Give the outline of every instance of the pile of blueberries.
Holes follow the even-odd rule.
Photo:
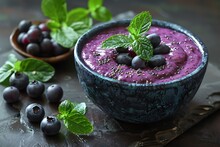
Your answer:
[[[63,89],[57,84],[50,85],[46,90],[46,92],[45,90],[45,86],[42,82],[38,81],[29,81],[27,74],[17,72],[12,74],[9,80],[11,86],[5,88],[3,92],[3,96],[4,100],[8,103],[15,103],[19,101],[20,101],[20,92],[26,90],[27,95],[31,98],[37,99],[41,98],[44,92],[44,90],[45,92],[45,96],[50,103],[59,103],[63,96]],[[60,122],[56,117],[57,116],[48,116],[44,118],[45,114],[44,108],[40,104],[36,103],[32,103],[26,107],[25,111],[27,118],[30,122],[36,123],[40,123],[40,128],[44,134],[49,135],[54,135],[58,133],[61,127],[61,123]]]
[[[170,47],[162,43],[161,44],[161,40],[160,36],[154,33],[152,34],[147,35],[147,37],[150,41],[153,47],[153,57],[150,58],[147,62],[140,58],[140,56],[136,55],[133,51],[128,49],[129,48],[124,48],[120,47],[116,48],[116,50],[118,54],[116,58],[116,62],[119,64],[124,64],[130,66],[135,69],[143,69],[147,67],[148,66],[152,68],[162,66],[166,64],[166,61],[163,55],[161,54],[168,54],[170,51]]]
[[[45,22],[43,22],[39,24],[34,24],[30,21],[28,20],[23,20],[19,22],[18,27],[19,34],[17,40],[18,43],[23,47],[25,52],[27,52],[27,53],[37,57],[51,57],[60,55],[65,53],[69,51],[69,48],[66,48],[60,45],[52,39],[51,38],[50,34],[50,30],[47,26]]]

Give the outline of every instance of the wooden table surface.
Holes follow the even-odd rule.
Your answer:
[[[87,102],[90,109],[88,114],[94,123],[96,123],[95,131],[90,136],[75,136],[67,131],[62,126],[61,133],[55,137],[48,137],[44,136],[37,125],[30,124],[24,116],[24,109],[29,103],[36,102],[40,103],[45,107],[47,115],[57,113],[57,105],[51,105],[44,101],[38,101],[30,99],[24,93],[22,96],[23,98],[21,103],[14,105],[7,105],[0,95],[0,146],[4,147],[25,146],[89,146],[93,147],[106,146],[141,146],[141,144],[136,144],[144,133],[138,135],[137,132],[123,132],[123,128],[116,121],[107,116],[92,104],[85,96],[79,84],[73,62],[73,57],[67,60],[54,66],[56,70],[56,74],[54,78],[45,85],[47,86],[53,83],[58,83],[64,88],[64,98],[77,102]],[[172,22],[181,25],[190,30],[195,34],[199,36],[201,40],[205,43],[209,51],[209,65],[207,74],[218,74],[220,66],[220,50],[219,46],[220,30],[220,0],[165,0],[105,0],[104,5],[110,9],[114,17],[121,13],[128,14],[137,13],[146,10],[150,11],[154,19],[159,19]],[[20,21],[24,19],[31,20],[40,20],[45,19],[41,11],[40,5],[41,1],[37,0],[33,1],[29,0],[0,0],[0,66],[4,63],[10,53],[14,53],[18,58],[23,59],[20,55],[13,51],[9,41],[10,34]],[[186,147],[192,146],[207,147],[215,147],[220,146],[220,111],[218,110],[189,129],[181,135],[169,142],[166,146],[171,147],[181,146]],[[87,1],[67,0],[69,8],[82,6],[86,6]],[[211,82],[220,88],[220,78],[217,78]],[[4,87],[0,85],[0,91],[3,91]],[[95,118],[97,113],[100,118]],[[210,75],[206,75],[207,80],[208,79]]]

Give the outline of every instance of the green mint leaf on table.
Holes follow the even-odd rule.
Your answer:
[[[102,6],[103,4],[103,0],[88,0],[88,9],[84,8],[76,8],[69,11],[67,9],[67,5],[66,0],[42,0],[41,7],[42,11],[45,16],[49,17],[49,20],[47,21],[47,25],[51,30],[51,37],[59,44],[64,47],[68,48],[72,48],[75,44],[79,37],[87,31],[92,27],[92,18],[99,21],[106,21],[110,20],[112,16],[110,12],[106,7]],[[78,26],[81,25],[81,27]]]
[[[15,70],[19,72],[25,73],[29,78],[31,80],[36,80],[44,82],[46,82],[51,79],[54,75],[55,73],[55,69],[49,64],[43,61],[32,58],[28,58],[21,61],[17,61],[15,64]]]
[[[153,56],[153,47],[151,43],[148,38],[147,38],[145,33],[150,29],[152,21],[152,18],[149,12],[145,11],[136,15],[131,21],[127,29],[128,29],[129,34],[127,36],[125,35],[118,34],[110,37],[104,41],[102,43],[102,48],[109,49],[120,47],[125,47],[123,48],[131,47],[134,52],[144,60],[147,61]]]
[[[87,134],[92,132],[93,130],[93,126],[90,122],[85,116],[86,110],[86,104],[84,103],[77,104],[73,103],[72,102],[68,100],[64,100],[59,106],[58,109],[59,113],[57,117],[59,118],[57,119],[63,120],[65,127],[71,132],[75,134]]]
[[[102,48],[113,48],[122,47],[126,48],[130,46],[131,44],[130,39],[127,35],[123,35],[119,34],[118,35],[114,35],[110,37],[102,43]]]
[[[46,82],[51,79],[54,75],[55,73],[55,69],[49,64],[43,61],[31,58],[28,58],[23,60],[19,60],[12,54],[10,54],[7,61],[0,67],[0,84],[6,86],[10,85],[9,84],[9,79],[11,75],[15,72],[22,72],[28,75],[30,80],[36,80],[44,82]]]

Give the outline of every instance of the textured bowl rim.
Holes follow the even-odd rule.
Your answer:
[[[121,81],[111,78],[102,75],[94,71],[86,65],[81,56],[81,51],[85,43],[95,35],[99,32],[112,27],[123,26],[128,26],[130,21],[130,19],[125,19],[127,20],[120,20],[107,22],[96,26],[91,29],[82,35],[78,40],[75,46],[74,53],[75,62],[76,62],[90,73],[100,78],[114,83],[118,83],[129,86],[141,86],[139,87],[146,86],[152,87],[166,85],[171,85],[185,80],[195,75],[203,69],[207,67],[208,61],[208,51],[206,46],[205,45],[198,36],[192,33],[192,32],[181,26],[173,23],[161,20],[153,19],[152,24],[152,26],[157,26],[172,29],[177,31],[186,35],[193,40],[198,47],[202,54],[202,60],[200,65],[192,72],[182,77],[171,81],[159,83],[150,83],[152,84],[146,83],[134,83]]]

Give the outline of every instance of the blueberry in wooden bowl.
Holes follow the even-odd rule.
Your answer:
[[[203,42],[195,35],[185,28],[176,24],[164,21],[152,19],[144,12],[134,17],[132,20],[122,20],[105,23],[95,27],[83,35],[77,42],[74,51],[74,58],[76,70],[82,87],[87,97],[102,110],[109,115],[119,120],[134,123],[151,123],[172,117],[181,109],[185,108],[193,98],[197,91],[203,79],[208,62],[208,52]],[[156,36],[154,41],[150,40],[152,36]],[[158,48],[163,48],[161,52]],[[158,35],[149,35],[155,33]],[[160,43],[154,43],[158,41]]]
[[[10,36],[10,42],[14,50],[18,52],[20,54],[25,57],[29,57],[38,59],[50,63],[55,63],[63,61],[67,59],[73,54],[73,49],[75,48],[66,48],[62,46],[52,39],[51,40],[50,31],[46,25],[46,21],[36,21],[22,20],[18,25],[13,31]]]

